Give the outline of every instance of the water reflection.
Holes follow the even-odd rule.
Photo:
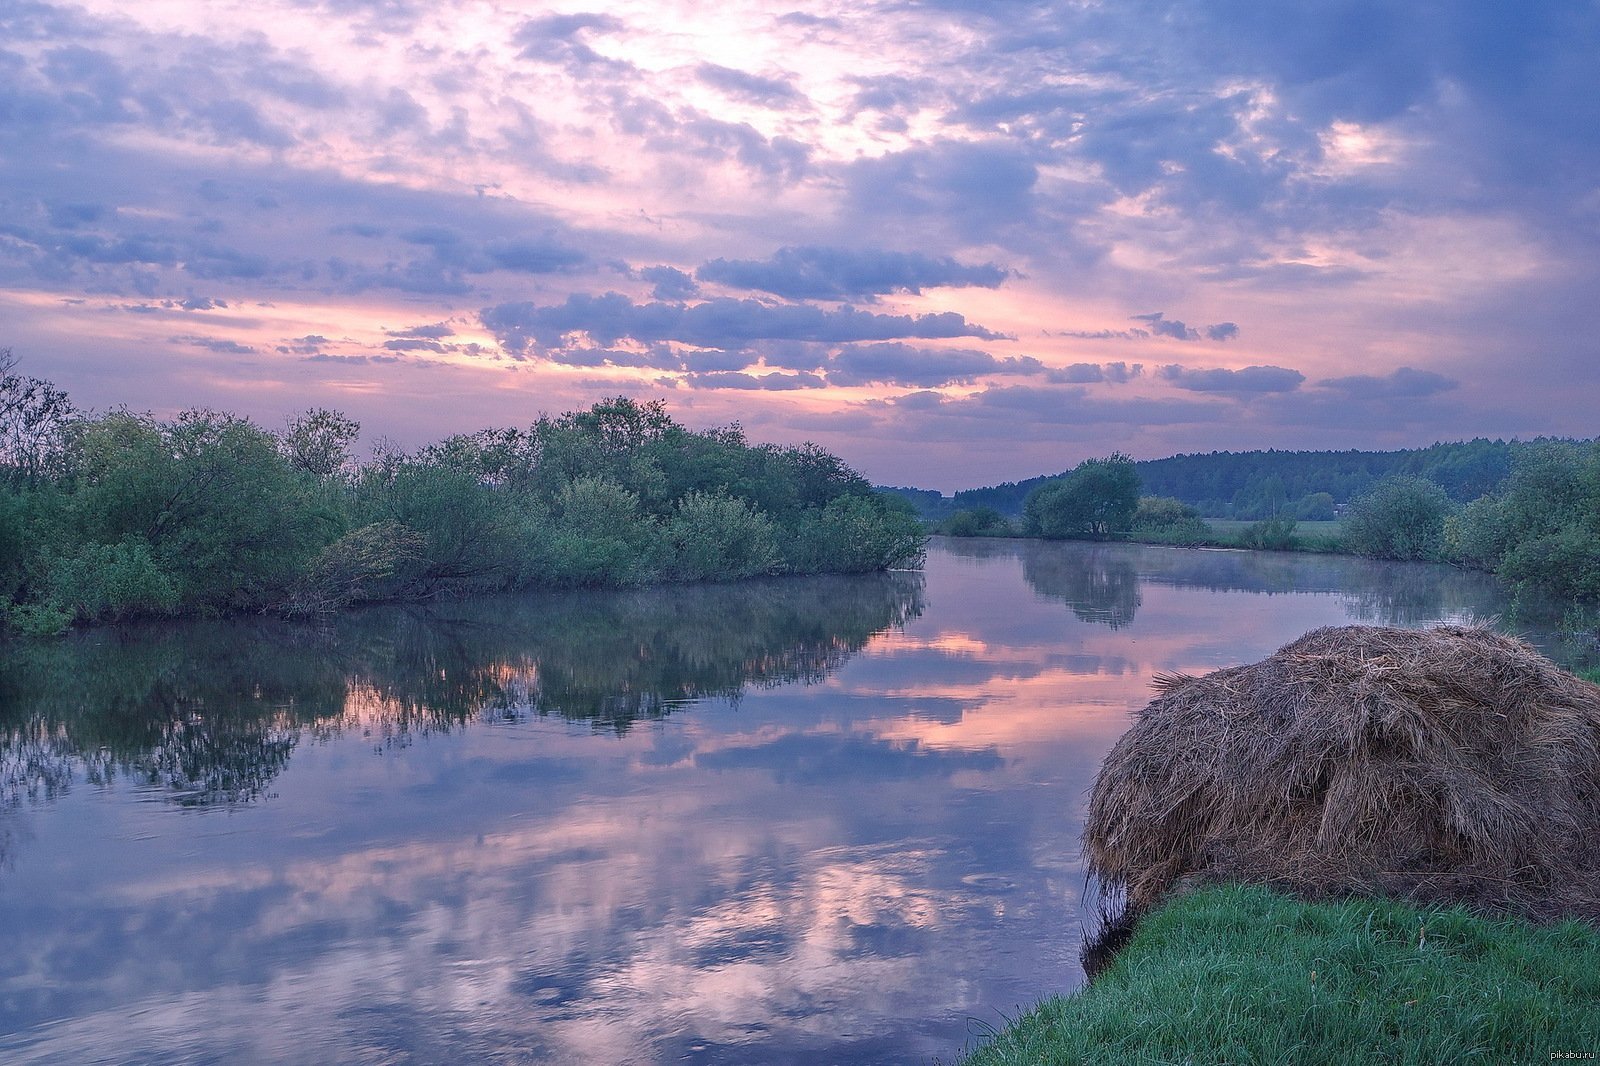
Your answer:
[[[553,716],[591,722],[595,730],[620,733],[702,697],[736,698],[748,687],[819,681],[883,629],[901,625],[921,612],[921,574],[898,573],[855,579],[827,578],[607,594],[477,599],[435,607],[375,609],[343,616],[323,629],[266,620],[132,627],[81,634],[65,642],[14,645],[0,680],[0,804],[54,799],[80,774],[90,785],[105,786],[119,778],[162,787],[176,803],[197,806],[246,802],[262,796],[305,736],[325,738],[355,727],[389,745],[476,719]]]
[[[940,538],[939,547],[953,556],[976,560],[1021,559],[1026,580],[1038,594],[1064,603],[1078,619],[1121,628],[1132,622],[1142,602],[1142,588],[1151,585],[1221,592],[1335,594],[1347,601],[1351,619],[1383,625],[1413,626],[1442,619],[1479,623],[1509,615],[1522,619],[1531,629],[1549,632],[1561,615],[1561,606],[1530,595],[1514,603],[1492,575],[1420,563],[1398,563],[1342,556],[1212,549],[1179,549],[1141,545],[970,538]]]
[[[1039,594],[1063,601],[1080,620],[1105,624],[1116,631],[1132,622],[1141,603],[1140,578],[1126,549],[1120,545],[1088,544],[1074,545],[1072,550],[1062,551],[1061,546],[1039,541],[1025,541],[1021,550],[1024,577]]]
[[[258,622],[109,631],[9,655],[0,679],[0,725],[14,858],[0,881],[0,1057],[7,1062],[744,1062],[915,1063],[952,1059],[969,1034],[1082,977],[1076,959],[1086,912],[1077,843],[1088,782],[1159,671],[1201,671],[1259,658],[1306,629],[1374,613],[1498,612],[1494,593],[1433,567],[1438,593],[1404,573],[1334,560],[1095,545],[935,544],[925,573],[625,594],[484,601],[354,615],[323,631]]]

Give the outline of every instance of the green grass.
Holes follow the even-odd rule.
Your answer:
[[[1260,888],[1230,886],[1193,892],[1146,918],[1113,966],[1085,991],[1043,1002],[964,1060],[963,1066],[1048,1066],[1079,1063],[1176,1064],[1494,1063],[1547,1062],[1564,1053],[1600,1056],[1600,929],[1574,921],[1544,926],[1485,919],[1459,910],[1421,909],[1377,899],[1311,905]]]
[[[1296,536],[1313,537],[1335,537],[1339,534],[1342,523],[1339,519],[1322,521],[1296,521],[1295,530]],[[1256,523],[1253,521],[1216,519],[1208,518],[1204,520],[1218,533],[1227,535],[1236,534]]]

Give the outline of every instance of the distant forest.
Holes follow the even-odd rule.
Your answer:
[[[1171,497],[1191,506],[1207,518],[1253,520],[1284,516],[1307,521],[1329,519],[1385,478],[1396,476],[1419,477],[1438,484],[1452,500],[1463,504],[1494,492],[1511,472],[1514,456],[1529,444],[1513,441],[1477,439],[1465,442],[1435,444],[1425,448],[1390,451],[1262,451],[1189,454],[1135,463],[1143,496]],[[924,518],[939,520],[959,511],[987,507],[1010,517],[1020,516],[1029,493],[1063,473],[962,491],[949,499],[932,490],[889,488],[912,503]]]

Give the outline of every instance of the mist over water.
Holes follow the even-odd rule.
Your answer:
[[[922,573],[795,579],[621,593],[497,598],[350,613],[319,627],[253,620],[98,629],[55,643],[7,645],[0,687],[0,1055],[12,1062],[925,1062],[944,1059],[1041,996],[1082,983],[1077,953],[1092,913],[1076,845],[1087,791],[1101,759],[1162,672],[1198,672],[1258,659],[1317,625],[1520,619],[1491,580],[1442,568],[1311,556],[1012,541],[940,542]]]

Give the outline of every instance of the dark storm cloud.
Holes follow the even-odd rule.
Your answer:
[[[1356,375],[1318,381],[1318,386],[1342,392],[1355,399],[1400,398],[1425,397],[1457,388],[1460,383],[1436,372],[1418,370],[1408,367],[1400,367],[1387,376]]]
[[[1223,393],[1274,393],[1295,391],[1305,380],[1305,376],[1296,370],[1274,366],[1251,366],[1236,370],[1222,368],[1204,369],[1191,369],[1175,364],[1160,367],[1157,373],[1161,379],[1187,391]]]
[[[734,287],[770,292],[791,299],[845,300],[902,292],[920,294],[924,288],[977,286],[994,289],[1009,273],[993,263],[967,265],[948,257],[935,257],[919,253],[803,246],[783,248],[767,260],[711,260],[696,269],[697,278]]]
[[[702,63],[695,68],[696,77],[703,83],[715,88],[732,99],[762,107],[780,110],[804,106],[807,102],[805,97],[787,80],[762,76],[712,63]]]
[[[917,315],[876,314],[847,307],[832,311],[805,304],[771,305],[754,300],[714,299],[690,306],[666,302],[637,303],[619,293],[599,295],[573,294],[563,304],[542,306],[526,302],[505,303],[482,310],[481,319],[509,352],[521,352],[533,347],[548,350],[561,347],[565,334],[582,331],[604,346],[627,337],[640,342],[671,341],[723,349],[746,348],[759,341],[783,339],[840,343],[869,340],[972,337],[997,340],[1001,335],[967,321],[962,315],[951,312]]]

